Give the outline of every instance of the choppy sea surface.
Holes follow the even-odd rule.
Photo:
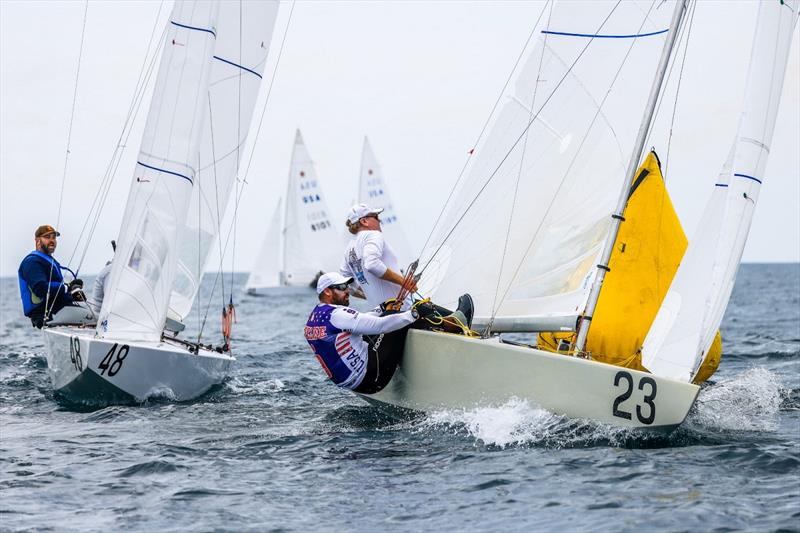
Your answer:
[[[441,412],[404,419],[392,418],[328,382],[302,337],[302,327],[316,297],[311,290],[254,297],[242,294],[243,274],[233,279],[239,321],[234,327],[234,348],[238,361],[229,380],[195,402],[177,403],[156,399],[139,406],[115,406],[92,410],[64,404],[52,395],[41,336],[21,314],[15,279],[0,279],[0,530],[246,530],[397,531],[418,530],[547,531],[800,531],[800,264],[782,265],[743,265],[723,324],[724,356],[713,386],[704,389],[685,424],[668,436],[645,435],[556,417],[522,401],[473,410]],[[213,295],[206,338],[218,342],[221,297]],[[207,303],[215,279],[207,275],[201,302]]]

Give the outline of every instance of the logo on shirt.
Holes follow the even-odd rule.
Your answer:
[[[351,248],[348,253],[348,264],[351,270],[355,276],[359,284],[369,284],[364,274],[363,269],[363,265],[362,260],[358,257],[356,253],[355,248]]]

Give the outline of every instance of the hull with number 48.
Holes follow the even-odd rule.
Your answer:
[[[361,396],[371,402],[427,412],[445,409],[463,409],[500,405],[514,398],[525,400],[553,413],[571,418],[591,420],[623,427],[668,430],[682,424],[700,391],[698,386],[608,364],[501,342],[497,338],[479,339],[444,333],[409,330],[403,359],[387,388],[375,394]]]
[[[235,358],[229,355],[202,349],[197,353],[190,352],[186,346],[167,341],[126,343],[96,338],[94,328],[58,327],[43,329],[47,353],[48,368],[54,390],[69,401],[93,405],[142,402],[149,398],[161,397],[179,401],[191,400],[203,394],[226,377]]]

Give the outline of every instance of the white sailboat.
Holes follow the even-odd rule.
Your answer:
[[[387,242],[391,243],[392,249],[397,256],[400,265],[404,267],[412,262],[412,249],[398,217],[396,209],[392,201],[388,185],[385,179],[380,165],[372,149],[367,137],[365,135],[362,150],[362,155],[359,179],[358,194],[358,202],[384,210],[381,214],[381,230],[384,234]]]
[[[273,219],[245,287],[248,293],[256,293],[260,290],[279,287],[310,287],[321,271],[337,270],[342,260],[344,242],[327,205],[327,199],[299,129],[295,136],[282,221],[276,225],[277,215],[273,215]],[[279,235],[279,245],[275,246],[275,235]],[[277,263],[277,280],[274,274]]]
[[[117,250],[96,328],[57,326],[43,329],[49,370],[55,390],[75,400],[96,403],[143,400],[157,394],[179,401],[195,398],[225,378],[235,357],[221,349],[164,336],[166,318],[183,319],[190,311],[238,170],[242,147],[246,139],[262,77],[278,9],[278,2],[252,2],[242,3],[208,0],[177,0],[168,21],[158,73],[119,237]]]
[[[612,253],[627,246],[615,240],[628,201],[666,69],[689,2],[679,0],[669,24],[664,13],[670,4],[658,2],[567,2],[554,6],[535,44],[513,80],[486,139],[476,148],[476,159],[431,247],[421,254],[422,287],[443,305],[451,304],[466,288],[474,294],[477,324],[485,336],[473,338],[430,331],[409,331],[402,364],[386,389],[364,398],[371,402],[424,411],[503,403],[516,396],[558,414],[626,427],[669,429],[683,423],[700,389],[691,381],[716,332],[728,300],[763,173],[797,11],[797,1],[761,2],[748,76],[746,103],[728,181],[720,182],[706,217],[711,222],[691,244],[644,345],[643,363],[652,373],[599,362],[583,349]],[[573,343],[556,353],[500,340],[489,333],[574,331]],[[712,242],[710,260],[701,249]]]

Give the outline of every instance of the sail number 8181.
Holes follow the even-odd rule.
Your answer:
[[[649,377],[645,376],[640,378],[637,388],[645,393],[643,399],[644,406],[637,404],[635,410],[638,421],[647,425],[652,424],[655,418],[656,408],[654,401],[656,396],[657,390],[656,381]],[[613,416],[629,420],[632,420],[632,413],[622,409],[621,404],[630,398],[633,392],[634,380],[633,376],[628,372],[624,371],[620,371],[615,375],[614,382],[614,387],[624,387],[624,391],[616,397],[613,403],[612,410]]]

